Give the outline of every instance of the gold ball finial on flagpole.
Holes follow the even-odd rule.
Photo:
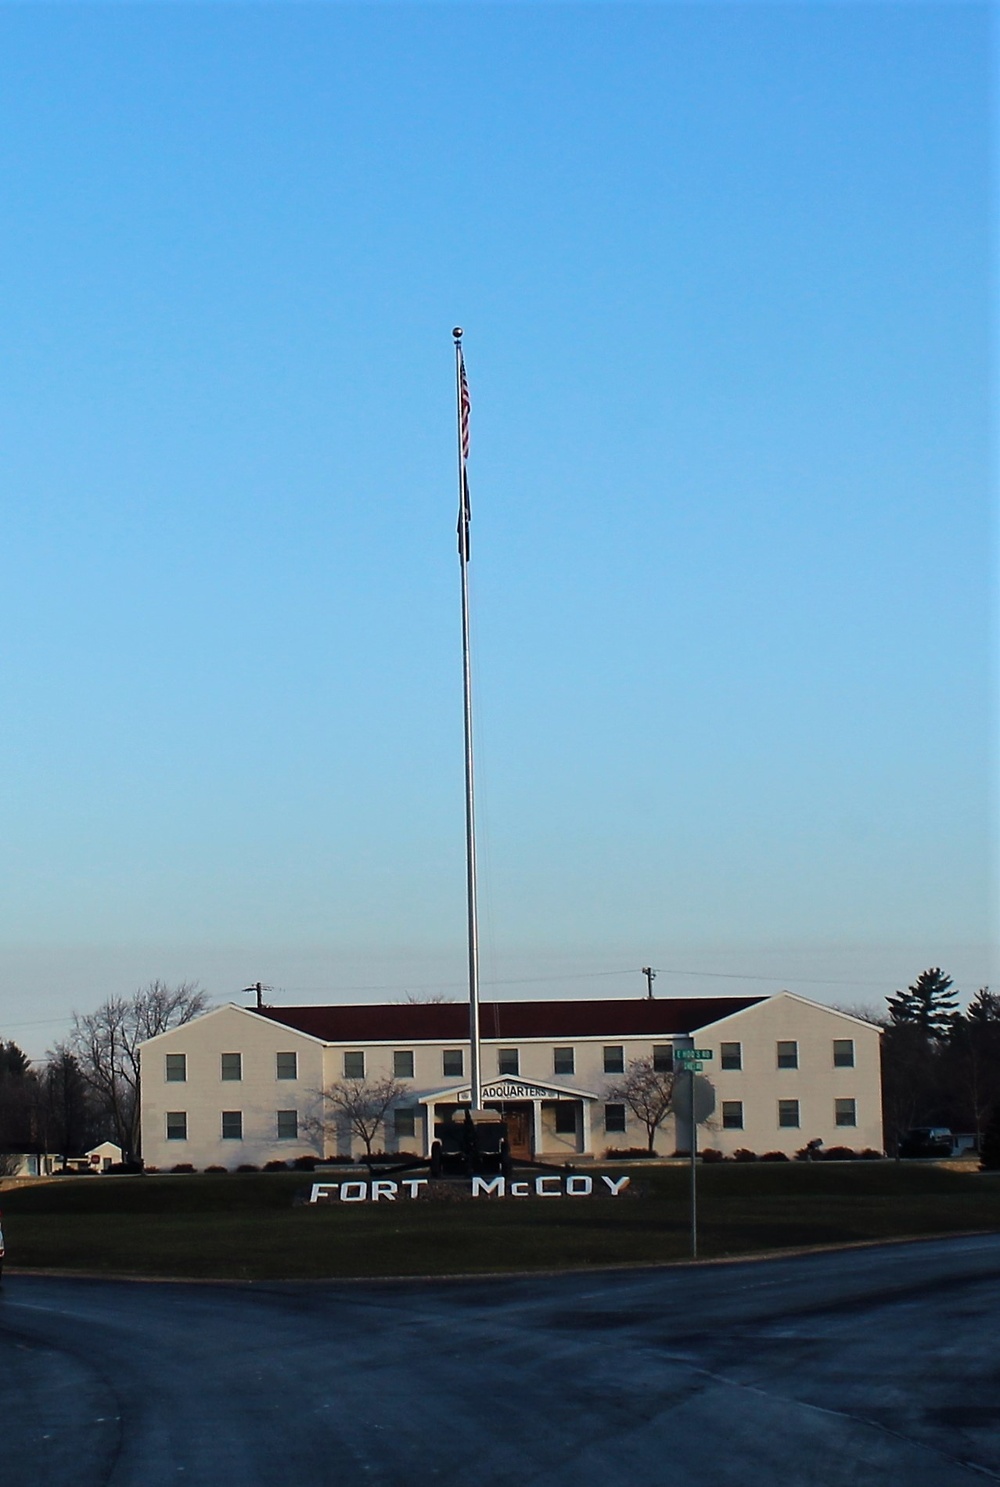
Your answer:
[[[460,340],[464,333],[463,328],[461,327],[455,327],[452,332],[453,336],[456,340]]]

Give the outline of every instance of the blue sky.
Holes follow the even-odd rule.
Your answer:
[[[472,401],[473,597],[481,802],[484,990],[502,995],[642,993],[641,964],[660,966],[662,991],[719,992],[747,975],[833,1001],[867,1002],[941,963],[968,993],[995,977],[995,518],[992,475],[991,17],[976,4],[275,4],[44,4],[0,6],[3,238],[0,565],[3,856],[0,1031],[41,1052],[78,1008],[157,976],[198,978],[221,1000],[261,976],[290,1000],[373,999],[422,985],[462,989],[464,892],[452,324],[464,324]]]

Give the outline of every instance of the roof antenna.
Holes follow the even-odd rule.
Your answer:
[[[647,999],[654,999],[652,983],[656,976],[657,972],[649,966],[642,968],[642,974],[646,977],[647,983]]]

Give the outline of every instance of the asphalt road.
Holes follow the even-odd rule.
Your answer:
[[[215,1487],[443,1483],[481,1487],[635,1487],[777,1487],[961,1487],[1000,1479],[1000,1234],[732,1265],[493,1281],[204,1285],[88,1281],[8,1275],[0,1292],[0,1478],[6,1487],[196,1484]]]

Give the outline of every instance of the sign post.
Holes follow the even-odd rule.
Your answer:
[[[713,1059],[713,1051],[708,1049],[682,1048],[675,1050],[674,1057],[689,1074],[690,1113],[691,1121],[690,1146],[690,1170],[691,1254],[693,1259],[697,1258],[698,1251],[697,1234],[697,1115],[695,1099],[695,1075],[703,1070],[704,1063]]]

